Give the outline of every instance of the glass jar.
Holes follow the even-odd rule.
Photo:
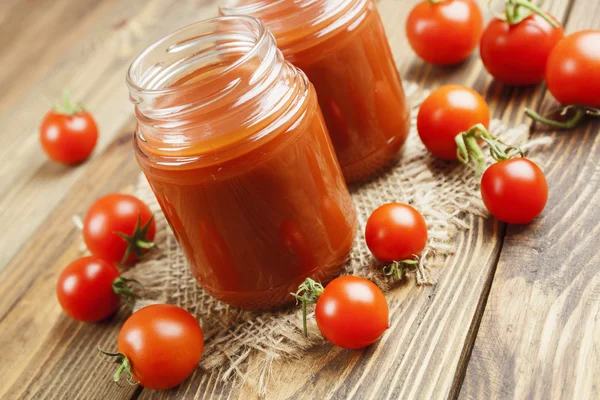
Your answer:
[[[294,300],[290,295],[307,276],[326,282],[336,276],[351,250],[356,224],[356,215],[317,102],[315,90],[302,72],[285,61],[272,36],[262,22],[250,17],[219,17],[193,24],[162,39],[145,50],[130,66],[127,80],[138,123],[134,143],[136,156],[180,245],[189,261],[194,276],[211,295],[232,305],[248,308],[270,308]]]
[[[319,101],[340,163],[347,183],[361,182],[376,175],[396,160],[409,132],[410,114],[400,79],[374,0],[280,0],[270,1],[248,0],[229,0],[219,9],[222,15],[240,14],[251,15],[263,20],[276,39],[279,47],[287,60],[304,71],[317,90]]]

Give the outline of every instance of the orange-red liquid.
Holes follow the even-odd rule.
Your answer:
[[[190,262],[193,274],[211,295],[232,305],[253,308],[268,308],[294,300],[290,295],[307,276],[326,281],[336,275],[351,249],[356,223],[355,212],[320,111],[313,87],[305,80],[296,78],[296,84],[304,81],[304,86],[282,106],[293,110],[247,124],[248,116],[253,113],[243,105],[224,111],[223,106],[230,103],[233,92],[211,104],[212,113],[188,117],[187,124],[192,125],[202,119],[215,119],[212,127],[185,134],[194,139],[178,150],[169,149],[169,157],[184,157],[186,162],[166,164],[161,162],[165,152],[160,149],[171,139],[162,135],[143,134],[145,140],[136,140],[138,160],[182,249]],[[210,72],[198,71],[177,82],[174,86],[189,84],[215,74],[219,67],[212,66]],[[251,68],[238,68],[238,91],[244,92],[244,85],[249,85]],[[209,94],[221,88],[224,84],[217,78],[197,89]],[[266,96],[257,108],[280,107]],[[287,90],[293,82],[280,82],[278,90]],[[203,97],[193,91],[185,96]],[[186,103],[186,98],[177,98],[176,103]]]
[[[268,8],[249,13],[263,20],[273,33],[286,59],[304,71],[316,89],[323,114],[338,158],[347,182],[351,183],[363,181],[374,176],[396,160],[408,134],[410,121],[409,112],[401,82],[378,12],[372,0],[318,0],[311,6],[290,0],[285,0]],[[340,5],[346,9],[339,12],[326,11]],[[239,3],[246,6],[257,1],[247,0]],[[318,16],[334,14],[324,19]]]

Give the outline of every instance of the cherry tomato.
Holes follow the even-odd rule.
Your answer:
[[[120,303],[120,298],[113,289],[113,284],[119,277],[119,272],[115,266],[105,260],[92,256],[76,259],[64,269],[59,276],[57,284],[57,297],[64,311],[74,319],[87,322],[96,322],[107,318],[116,311]]]
[[[155,222],[151,211],[145,203],[133,196],[124,194],[110,194],[97,199],[89,209],[84,219],[83,234],[86,245],[91,253],[112,262],[129,264],[139,259],[142,255],[152,244],[155,234]]]
[[[366,242],[369,249],[376,258],[384,262],[400,261],[410,259],[422,252],[426,244],[428,236],[426,223],[424,218],[416,209],[409,205],[400,203],[391,203],[380,206],[372,213],[367,222],[365,233]]]
[[[123,369],[130,374],[133,379],[146,388],[156,390],[164,390],[177,386],[190,376],[200,361],[204,345],[203,331],[194,317],[183,309],[173,305],[159,304],[144,307],[130,316],[121,328],[118,338],[118,353],[105,353],[116,357],[123,365]]]
[[[514,158],[495,163],[486,170],[481,181],[481,193],[483,201],[488,210],[500,221],[513,224],[525,224],[530,222],[542,212],[546,204],[548,195],[548,186],[545,176],[538,166],[526,158]]]
[[[349,349],[355,349],[365,347],[373,343],[389,328],[388,307],[384,294],[374,283],[364,278],[356,276],[341,276],[330,282],[322,292],[316,304],[315,315],[318,327],[325,338],[336,346]]]
[[[600,30],[587,30],[577,32],[562,39],[554,48],[548,58],[546,73],[546,80],[549,91],[561,103],[567,105],[576,105],[596,108],[600,108]]]
[[[511,85],[530,85],[539,83],[543,80],[547,61],[550,53],[554,47],[564,35],[563,28],[555,21],[558,27],[554,27],[540,15],[532,14],[517,24],[511,25],[506,21],[496,18],[492,19],[484,31],[480,45],[481,58],[485,67],[494,78],[503,83]]]
[[[64,104],[48,112],[45,116],[40,127],[40,140],[43,149],[50,159],[57,162],[70,165],[79,163],[88,158],[96,144],[98,136],[98,128],[91,114],[87,111],[79,104],[75,105],[71,104],[68,94],[66,91]]]
[[[420,137],[427,150],[439,158],[446,160],[456,160],[457,148],[455,138],[458,134],[467,130],[480,122],[488,129],[490,120],[490,113],[486,102],[479,94],[472,89],[458,85],[447,85],[439,88],[430,94],[420,107],[417,118],[417,129]]]
[[[447,65],[459,63],[469,57],[478,44],[483,28],[483,20],[481,12],[475,0],[448,0],[437,2],[426,0],[416,5],[409,14],[406,24],[406,33],[410,44],[414,51],[426,62],[439,65]]]

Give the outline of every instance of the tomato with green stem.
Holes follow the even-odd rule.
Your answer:
[[[477,124],[481,124],[487,128],[490,121],[490,113],[487,103],[475,90],[462,86],[453,84],[443,86],[432,92],[421,105],[417,117],[417,129],[421,140],[429,152],[439,158],[446,160],[457,160],[456,136]]]
[[[409,43],[415,52],[425,61],[437,65],[447,65],[456,64],[463,61],[470,56],[476,47],[480,39],[483,25],[483,18],[481,12],[475,0],[425,0],[415,6],[411,11],[406,22],[406,32]]]
[[[488,144],[490,154],[497,162],[488,167],[482,177],[480,188],[483,202],[492,215],[501,221],[514,224],[525,224],[530,222],[538,216],[543,210],[547,201],[548,193],[547,182],[543,173],[534,163],[524,157],[523,151],[517,146],[508,145],[489,133],[483,125],[479,124],[456,136],[457,149],[457,156],[462,163],[469,163],[471,159],[475,160],[477,166],[475,170],[479,173],[484,169],[484,155],[476,140],[482,140]]]
[[[402,279],[406,270],[414,267],[418,260],[418,256],[426,246],[428,235],[426,222],[423,216],[412,206],[400,203],[389,203],[378,207],[370,216],[365,227],[365,240],[370,251],[380,261],[391,264],[385,267],[385,274],[393,275],[398,279]]]
[[[153,214],[146,204],[134,196],[123,194],[109,194],[96,200],[88,210],[83,221],[83,235],[85,243],[92,254],[115,263],[130,264],[139,259],[148,249],[152,247],[156,228]]]
[[[86,322],[96,322],[106,319],[117,310],[122,300],[130,306],[139,297],[128,284],[138,281],[121,277],[116,267],[112,264],[100,258],[93,256],[86,256],[78,259],[69,264],[60,274],[57,283],[56,291],[59,302],[64,311],[74,319]]]
[[[563,29],[556,19],[527,0],[506,0],[505,14],[494,17],[488,24],[481,37],[480,50],[481,59],[486,69],[494,78],[503,83],[511,85],[532,85],[543,81],[548,58],[555,45],[561,40],[564,35]]]
[[[201,358],[204,346],[204,338],[202,329],[195,318],[187,311],[177,306],[164,304],[158,304],[145,307],[132,314],[123,325],[118,335],[118,352],[108,352],[98,349],[119,366],[113,377],[115,382],[119,382],[123,373],[127,376],[127,381],[131,384],[139,384],[149,389],[158,390],[164,390],[172,388],[180,384],[189,377],[197,366]]]
[[[85,109],[81,103],[72,103],[69,92],[65,90],[63,104],[56,106],[45,115],[40,127],[40,142],[43,149],[50,159],[57,162],[69,165],[77,164],[87,159],[92,152],[96,144],[98,137],[98,129],[95,121],[90,113]]]
[[[583,30],[565,37],[554,47],[548,58],[546,70],[546,81],[549,92],[565,107],[560,111],[563,116],[572,111],[570,118],[565,121],[557,121],[543,117],[528,108],[525,114],[537,121],[560,129],[569,129],[574,127],[583,120],[585,116],[600,117],[600,30]]]
[[[356,276],[341,276],[331,281],[325,288],[320,284],[309,278],[300,286],[297,292],[291,294],[302,303],[304,332],[307,336],[307,305],[316,303],[315,316],[319,330],[328,341],[339,347],[350,349],[356,349],[365,347],[375,342],[389,327],[389,311],[385,295],[374,283],[364,278]]]
[[[537,217],[544,210],[548,196],[548,185],[544,174],[536,164],[525,158],[512,158],[497,162],[489,167],[482,176],[480,189],[482,198],[486,207],[498,220],[512,224],[527,224]]]

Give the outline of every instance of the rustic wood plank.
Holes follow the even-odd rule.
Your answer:
[[[395,290],[389,298],[392,326],[378,344],[362,351],[344,351],[331,346],[324,346],[302,355],[302,360],[274,364],[269,399],[295,398],[377,399],[384,398],[443,398],[457,391],[456,371],[468,358],[491,283],[505,226],[493,221],[470,217],[473,229],[458,235],[456,256],[452,257],[444,268],[438,285],[432,288],[419,288],[410,283]],[[485,95],[494,116],[512,124],[518,124],[524,121],[520,112],[524,106],[536,106],[542,98],[544,88],[509,89],[497,84],[483,69],[481,62],[476,55],[459,67],[442,69],[430,66],[416,59],[405,40],[403,22],[415,1],[399,3],[394,1],[381,0],[378,4],[391,45],[404,79],[418,82],[421,86],[434,88],[445,83],[457,83],[473,87]],[[188,398],[210,398],[216,393],[223,397],[240,398],[256,398],[253,387],[237,387],[228,383],[216,384],[216,375],[199,371],[192,379],[176,389],[163,393],[143,390],[139,399]],[[567,12],[567,1],[555,1],[548,4],[551,12],[560,19]],[[247,368],[257,367],[252,359]]]
[[[465,399],[526,398],[552,399],[557,398],[587,399],[600,398],[600,305],[598,301],[600,294],[600,212],[599,171],[600,149],[599,123],[590,121],[576,130],[551,133],[554,140],[552,148],[536,155],[541,161],[550,186],[549,202],[542,216],[528,226],[509,226],[488,301],[466,373],[460,397]],[[600,25],[597,16],[600,11],[600,2],[574,2],[566,27],[568,33],[583,29],[599,29]],[[542,110],[546,112],[558,106],[549,93],[544,98]],[[538,134],[547,133],[546,129],[538,126],[535,130]]]
[[[94,399],[113,397],[169,398],[254,397],[252,388],[240,388],[217,381],[215,376],[199,370],[185,383],[175,390],[164,392],[117,390],[108,381],[110,366],[99,364],[95,356],[88,358],[98,342],[108,348],[113,343],[126,312],[105,323],[95,325],[77,324],[61,314],[53,294],[56,276],[62,267],[77,255],[77,233],[68,223],[71,214],[82,211],[97,196],[133,181],[137,169],[129,151],[128,127],[107,152],[91,162],[81,174],[72,178],[75,182],[51,216],[45,219],[30,240],[0,275],[0,314],[1,318],[0,345],[4,349],[0,375],[9,377],[0,384],[0,398],[29,397],[89,398]],[[438,286],[420,289],[411,284],[403,285],[394,292],[390,303],[393,327],[377,345],[363,351],[349,352],[326,346],[309,351],[299,362],[275,364],[270,398],[313,398],[317,397],[362,398],[446,397],[454,380],[454,371],[462,358],[465,339],[472,342],[474,318],[490,284],[504,226],[472,217],[473,229],[457,237],[458,252],[445,267]],[[425,86],[433,86],[450,81],[470,85],[485,93],[497,116],[509,121],[521,119],[518,109],[524,105],[532,105],[540,98],[541,90],[513,91],[498,87],[481,69],[475,57],[460,68],[444,72],[444,82],[439,76],[439,71],[427,72],[428,67],[411,56],[401,63],[405,79],[416,80]],[[403,33],[403,21],[414,0],[407,4],[384,0],[380,6],[396,57],[409,53]],[[50,176],[35,170],[31,185]],[[118,102],[119,93],[114,93],[111,99]],[[70,369],[75,371],[71,377],[64,373]],[[560,7],[564,3],[554,2],[552,6]]]
[[[0,57],[3,67],[0,71],[0,90],[3,95],[0,99],[0,109],[6,109],[25,92],[38,83],[39,79],[53,67],[64,55],[90,28],[101,17],[114,5],[115,0],[94,1],[90,0],[75,2],[71,0],[60,0],[56,1],[39,1],[34,4],[30,1],[8,2],[3,1],[0,5]],[[22,78],[26,70],[26,79]]]
[[[70,320],[62,311],[55,297],[55,286],[58,273],[71,261],[80,255],[81,235],[71,221],[72,215],[83,211],[92,200],[105,193],[116,191],[135,180],[140,171],[132,157],[131,140],[134,124],[130,124],[121,136],[101,156],[91,162],[89,172],[74,185],[59,208],[45,221],[20,252],[0,274],[0,292],[4,294],[0,299],[0,345],[3,361],[0,365],[0,398],[36,397],[47,398],[54,396],[58,398],[89,398],[90,392],[99,398],[110,395],[119,398],[128,398],[126,394],[115,389],[106,378],[110,376],[112,366],[100,362],[95,349],[98,344],[110,349],[114,343],[125,313],[100,324],[85,324]],[[75,396],[80,390],[87,395]],[[133,389],[126,391],[131,394]]]
[[[0,113],[0,124],[4,130],[0,138],[0,174],[3,178],[0,182],[0,224],[6,228],[6,240],[0,241],[0,268],[1,270],[27,239],[60,201],[73,183],[87,171],[88,163],[72,168],[49,164],[38,143],[38,125],[51,104],[51,100],[61,94],[63,88],[70,87],[75,97],[83,100],[96,118],[100,129],[100,136],[95,155],[100,154],[111,142],[132,114],[124,81],[126,70],[134,56],[155,40],[180,27],[192,22],[216,14],[215,0],[200,2],[192,0],[180,1],[175,8],[171,3],[162,1],[128,1],[122,0],[98,19],[94,28],[66,54],[36,86],[20,99],[16,106]],[[30,77],[26,69],[20,76],[20,81],[27,82]],[[63,7],[64,14],[73,11],[79,13],[79,8]],[[62,31],[56,30],[46,33],[51,36]],[[19,84],[14,78],[12,84]]]

